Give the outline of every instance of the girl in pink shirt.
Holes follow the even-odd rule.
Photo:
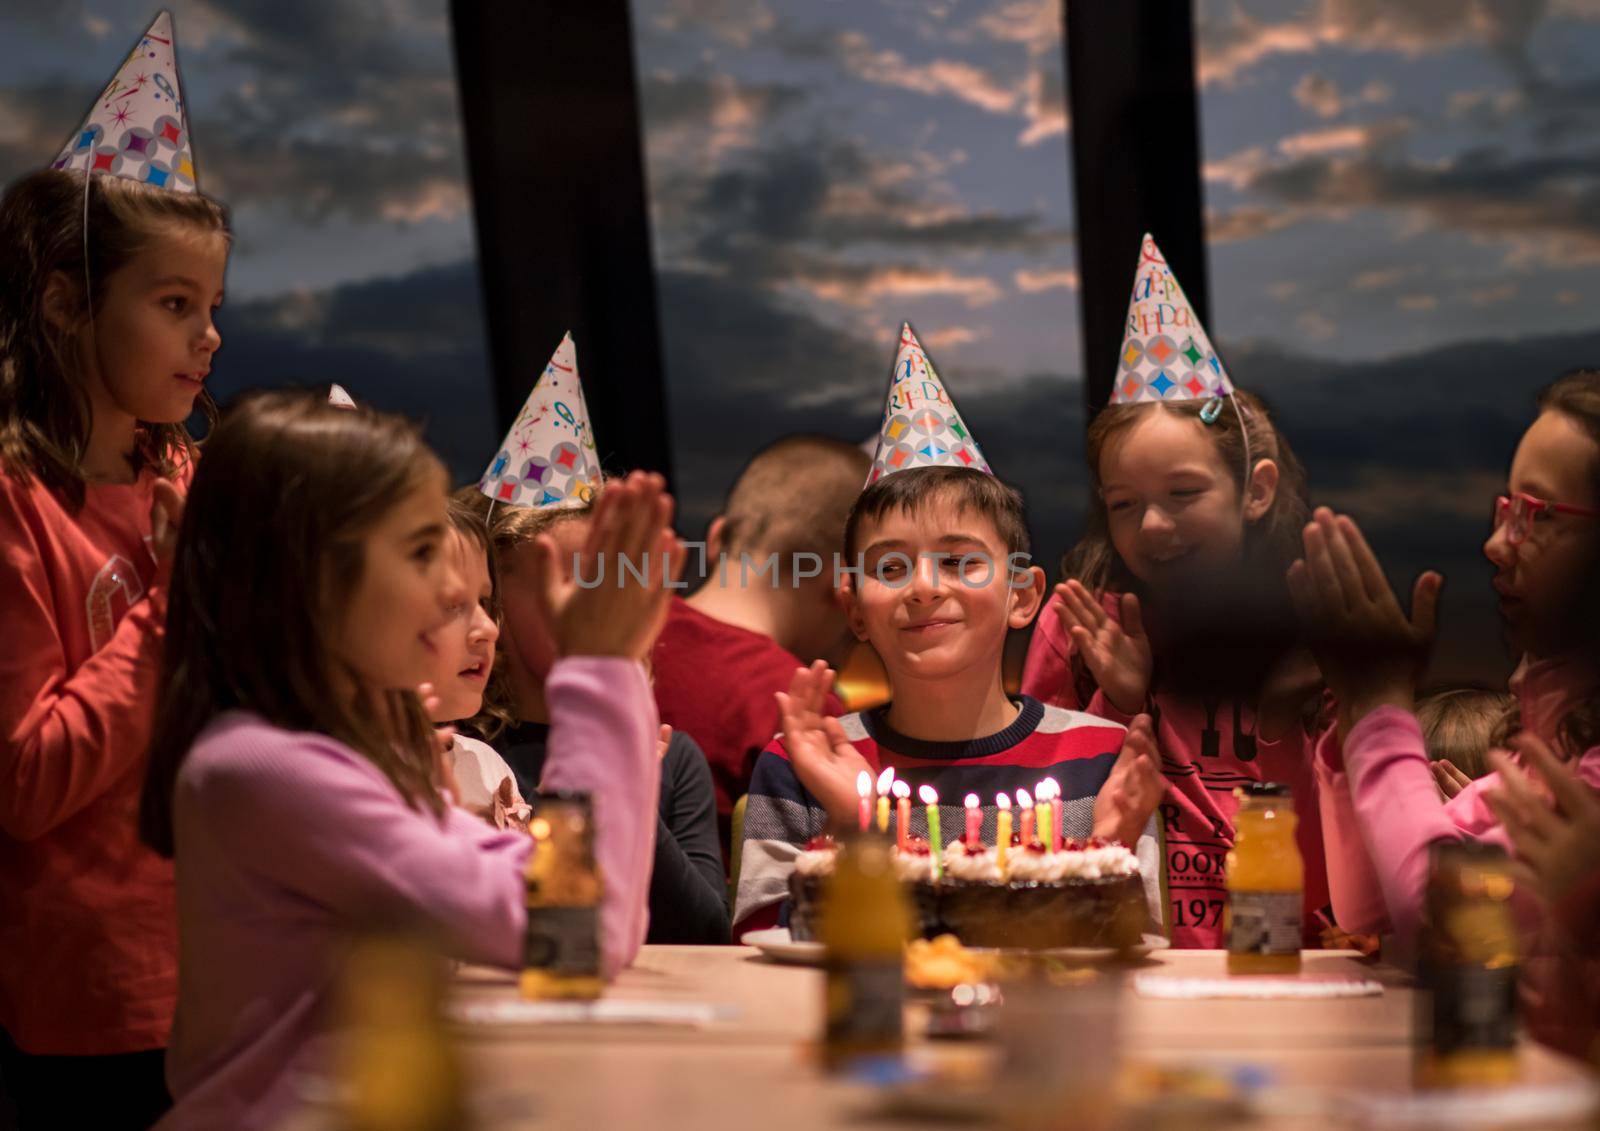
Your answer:
[[[1086,449],[1094,492],[1088,532],[1063,563],[1069,580],[1057,587],[1035,630],[1023,672],[1022,691],[1051,704],[1088,711],[1126,724],[1139,712],[1155,719],[1168,793],[1160,804],[1168,924],[1174,946],[1212,948],[1223,946],[1224,859],[1234,840],[1235,788],[1260,779],[1287,783],[1294,791],[1305,870],[1307,943],[1316,944],[1315,913],[1328,902],[1310,756],[1320,723],[1321,684],[1309,655],[1296,647],[1283,573],[1294,554],[1308,508],[1303,470],[1259,399],[1236,390],[1236,405],[1192,400],[1111,405],[1101,412],[1088,430]]]
[[[1438,841],[1468,838],[1512,845],[1501,819],[1503,777],[1498,771],[1472,782],[1447,802],[1440,797],[1414,713],[1414,681],[1432,637],[1441,576],[1426,572],[1416,583],[1410,616],[1404,614],[1375,558],[1352,519],[1320,508],[1304,531],[1305,558],[1292,566],[1289,581],[1302,615],[1311,627],[1319,661],[1338,700],[1338,730],[1319,751],[1334,907],[1350,929],[1413,935],[1420,922],[1431,846]],[[1600,371],[1580,371],[1563,377],[1539,394],[1540,414],[1520,441],[1484,552],[1496,568],[1494,582],[1509,641],[1521,659],[1510,684],[1517,704],[1502,733],[1523,730],[1518,745],[1544,744],[1590,789],[1600,789],[1600,598],[1593,581],[1600,572]],[[1530,957],[1524,968],[1533,1031],[1563,1047],[1579,1047],[1578,1033],[1593,1030],[1594,1016],[1573,1017],[1571,996],[1551,992],[1561,956],[1545,945],[1544,909],[1523,901]],[[1600,984],[1592,943],[1588,959],[1596,968],[1579,983]]]
[[[23,1126],[145,1127],[167,1106],[160,1065],[177,991],[174,890],[171,866],[139,842],[134,816],[151,732],[172,542],[196,451],[183,423],[195,413],[215,415],[204,382],[221,341],[212,317],[220,303],[230,240],[225,210],[204,195],[171,191],[116,176],[47,169],[17,180],[0,200],[0,1053],[0,1069]]]
[[[273,1127],[295,1103],[297,1078],[323,1070],[331,964],[341,937],[365,922],[420,921],[460,960],[518,966],[524,925],[523,870],[533,842],[450,806],[438,787],[445,750],[414,690],[434,669],[440,632],[472,595],[449,554],[445,471],[409,423],[368,409],[336,409],[314,394],[269,393],[243,401],[215,429],[191,491],[175,558],[162,697],[140,817],[147,843],[177,860],[180,960],[179,1004],[166,1069],[175,1104],[163,1127]],[[551,544],[542,544],[532,585],[547,610],[559,658],[548,681],[553,723],[546,789],[588,791],[594,797],[598,861],[605,883],[601,909],[602,961],[608,977],[630,961],[644,939],[657,784],[656,715],[641,663],[666,612],[668,560],[680,562],[660,477],[641,473],[607,489],[582,552],[589,570],[599,555],[650,562],[650,575],[584,590],[561,577]]]

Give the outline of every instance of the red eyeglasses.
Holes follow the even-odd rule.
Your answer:
[[[1519,545],[1527,539],[1532,524],[1536,519],[1555,514],[1566,514],[1591,518],[1600,517],[1600,509],[1548,501],[1520,492],[1509,497],[1501,496],[1497,498],[1494,513],[1494,527],[1496,531],[1509,520],[1508,539],[1512,545]]]

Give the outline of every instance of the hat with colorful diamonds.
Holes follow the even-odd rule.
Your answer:
[[[1234,388],[1198,317],[1150,233],[1143,237],[1116,375],[1109,403],[1114,405],[1155,401],[1206,400],[1229,396]]]
[[[569,332],[563,337],[480,482],[479,491],[497,502],[536,508],[589,502],[601,484],[601,471],[577,368],[575,345]]]
[[[884,414],[867,484],[871,484],[887,474],[919,467],[949,466],[970,468],[986,473],[993,473],[908,323],[903,325]]]

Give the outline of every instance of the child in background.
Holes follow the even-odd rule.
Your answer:
[[[522,958],[524,867],[534,843],[521,833],[498,831],[444,801],[435,784],[444,752],[414,690],[435,667],[439,635],[469,593],[447,554],[446,473],[411,424],[373,411],[332,408],[317,394],[267,393],[244,400],[214,430],[193,485],[176,552],[161,703],[141,810],[143,836],[162,855],[176,855],[181,956],[178,1012],[167,1063],[175,1103],[166,1127],[276,1126],[294,1102],[294,1076],[323,1069],[330,967],[341,938],[366,922],[414,921],[432,930],[452,957],[516,969]],[[664,616],[670,560],[681,566],[660,477],[640,474],[614,487],[582,552],[586,564],[619,555],[656,564],[651,576],[584,590],[557,576],[552,547],[542,546],[528,584],[544,607],[557,656],[546,688],[554,719],[545,785],[594,796],[597,860],[605,878],[600,911],[602,966],[608,978],[630,961],[645,937],[645,896],[654,827],[646,818],[656,793],[655,714],[641,662]]]
[[[747,792],[755,760],[777,732],[779,722],[774,693],[787,689],[794,670],[819,658],[838,663],[849,634],[833,592],[833,560],[841,541],[845,519],[868,471],[869,459],[858,447],[824,436],[785,437],[755,455],[741,472],[707,534],[708,577],[687,599],[676,600],[653,654],[656,699],[664,722],[693,736],[705,752],[715,786],[719,836],[724,856],[731,861],[730,829],[733,805]],[[830,694],[825,705],[829,714],[843,714],[843,705]],[[771,555],[774,568],[757,573]]]
[[[1452,798],[1471,782],[1489,772],[1487,754],[1495,744],[1496,732],[1516,703],[1510,694],[1477,688],[1458,688],[1435,693],[1419,701],[1416,708],[1417,720],[1422,729],[1432,769],[1444,799]]]
[[[962,800],[969,791],[981,797],[990,843],[996,826],[996,791],[1031,790],[1046,776],[1061,785],[1065,837],[1099,836],[1139,846],[1152,906],[1156,907],[1154,837],[1142,835],[1162,793],[1147,718],[1129,727],[1005,694],[1000,665],[1008,632],[1029,625],[1043,599],[1044,571],[1026,565],[1029,543],[1021,495],[993,476],[908,326],[904,328],[873,474],[846,521],[845,561],[860,574],[845,576],[842,590],[850,628],[879,654],[893,695],[887,706],[834,719],[821,710],[833,675],[822,662],[796,672],[789,692],[778,695],[783,730],[758,759],[749,795],[735,917],[735,936],[783,922],[793,862],[813,837],[854,821],[857,777],[865,769],[876,779],[886,765],[914,788],[931,784],[945,807],[943,829],[962,829]],[[902,440],[915,426],[918,443],[937,455],[924,455]]]
[[[1308,654],[1298,646],[1284,572],[1295,556],[1308,507],[1303,471],[1260,400],[1233,387],[1153,241],[1146,236],[1113,401],[1090,424],[1085,452],[1094,489],[1088,532],[1063,563],[1069,580],[1057,586],[1030,643],[1021,690],[1044,701],[1125,722],[1141,711],[1153,715],[1168,792],[1161,805],[1171,938],[1175,947],[1223,947],[1224,860],[1234,840],[1235,788],[1264,779],[1292,788],[1305,873],[1304,940],[1315,946],[1322,935],[1316,916],[1328,900],[1312,753],[1319,728],[1320,680]],[[1180,377],[1176,383],[1153,370],[1158,359]]]
[[[168,1104],[161,1068],[177,991],[177,943],[172,866],[140,844],[133,817],[151,735],[172,547],[196,451],[183,423],[195,413],[215,414],[203,384],[222,341],[212,318],[221,300],[230,239],[224,207],[193,190],[187,136],[181,129],[146,147],[143,166],[133,156],[109,158],[127,130],[154,122],[154,103],[137,91],[120,101],[122,121],[100,120],[102,98],[55,167],[22,177],[0,199],[0,763],[0,1071],[17,1106],[20,1126],[146,1127]],[[187,192],[130,179],[142,168],[165,169],[187,169]],[[158,72],[173,66],[166,15],[150,29],[164,41],[138,60]]]
[[[502,610],[499,655],[475,729],[498,748],[525,793],[537,789],[546,769],[551,717],[547,687],[555,652],[547,617],[530,583],[536,577],[538,540],[546,537],[556,546],[559,569],[570,579],[575,555],[592,532],[593,502],[540,508],[491,503],[477,488],[465,488],[454,499],[487,524]],[[723,864],[717,843],[711,776],[705,758],[688,734],[662,726],[668,733],[662,746],[654,857],[649,888],[650,943],[719,944],[729,940]]]
[[[1421,919],[1430,848],[1437,841],[1469,839],[1515,845],[1502,821],[1504,807],[1549,806],[1550,800],[1528,793],[1516,776],[1490,772],[1447,801],[1441,800],[1415,710],[1414,680],[1431,642],[1441,576],[1430,572],[1417,579],[1409,617],[1401,608],[1378,562],[1353,520],[1320,508],[1304,531],[1305,558],[1293,564],[1289,581],[1339,708],[1338,732],[1317,751],[1324,798],[1341,802],[1328,810],[1332,892],[1341,924],[1351,929],[1413,936]],[[1496,568],[1494,582],[1509,640],[1521,659],[1510,683],[1517,705],[1502,729],[1526,731],[1513,742],[1527,760],[1531,751],[1553,751],[1531,764],[1566,762],[1578,788],[1600,789],[1600,600],[1592,581],[1600,567],[1600,371],[1577,371],[1556,381],[1538,396],[1539,415],[1518,444],[1485,553]],[[1562,954],[1552,952],[1523,890],[1518,907],[1529,941],[1522,966],[1529,1029],[1539,1038],[1578,1055],[1589,1052],[1597,1018],[1560,989],[1570,982]],[[1365,844],[1367,860],[1347,869],[1334,844]],[[1592,966],[1581,981],[1600,983],[1600,966]]]
[[[451,527],[445,551],[466,586],[466,598],[452,610],[453,616],[433,637],[438,652],[428,681],[430,717],[434,723],[454,723],[479,715],[494,662],[499,634],[496,589],[489,556],[489,540],[480,515],[462,501],[452,498],[446,507]],[[511,769],[489,743],[449,728],[441,734],[450,742],[451,788],[456,803],[501,827],[516,823],[526,808]]]

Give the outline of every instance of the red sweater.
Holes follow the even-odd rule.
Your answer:
[[[661,721],[689,734],[702,748],[709,764],[715,790],[719,831],[724,860],[730,861],[731,814],[736,801],[747,792],[756,760],[780,730],[775,692],[788,690],[796,669],[805,665],[794,655],[767,636],[717,620],[674,598],[664,627],[651,653],[654,689]],[[835,716],[845,713],[842,703],[830,693],[825,711]]]
[[[1305,866],[1305,940],[1315,946],[1319,935],[1315,914],[1329,902],[1320,817],[1312,759],[1316,736],[1297,731],[1271,742],[1255,738],[1255,706],[1231,701],[1205,705],[1157,691],[1150,705],[1157,715],[1157,738],[1168,788],[1159,809],[1166,866],[1167,913],[1174,947],[1219,948],[1225,945],[1221,920],[1226,898],[1224,859],[1235,838],[1233,819],[1239,805],[1232,790],[1252,781],[1269,780],[1291,785],[1297,818],[1297,840]],[[1075,647],[1063,631],[1055,608],[1062,600],[1054,595],[1039,616],[1022,676],[1022,691],[1049,704],[1076,709],[1126,724],[1132,718],[1120,713],[1097,688],[1087,703],[1079,703],[1070,666]],[[1102,604],[1116,618],[1121,598],[1113,593]]]
[[[176,923],[172,866],[139,843],[136,824],[159,676],[166,597],[148,542],[155,473],[146,470],[133,484],[89,486],[83,510],[74,514],[43,486],[0,473],[0,721],[0,1025],[24,1052],[40,1054],[111,1054],[165,1047],[176,998]]]

